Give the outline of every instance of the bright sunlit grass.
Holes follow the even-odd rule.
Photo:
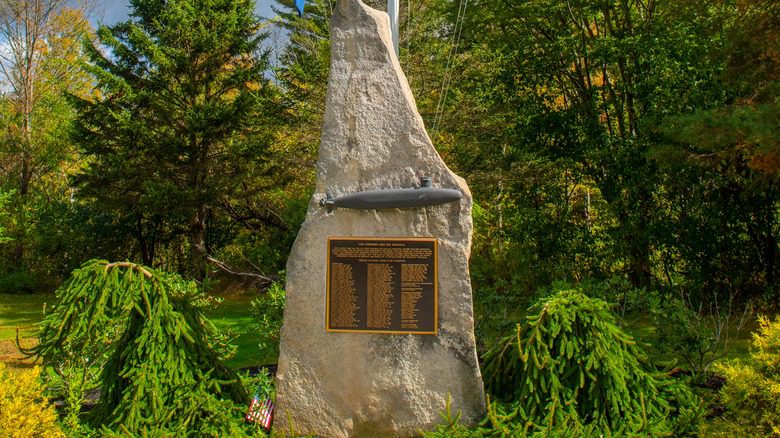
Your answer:
[[[207,316],[221,331],[230,330],[236,337],[232,342],[237,345],[237,351],[235,356],[227,361],[228,365],[235,369],[275,363],[277,357],[263,357],[260,353],[257,334],[255,333],[256,327],[254,319],[251,313],[251,302],[254,297],[244,294],[231,294],[222,298],[225,300],[215,309],[209,312]]]
[[[20,336],[27,337],[33,335],[36,329],[36,325],[43,318],[44,306],[51,306],[55,296],[48,294],[22,295],[0,294],[0,341],[7,340],[14,340],[17,328],[20,328]]]
[[[20,329],[20,338],[23,346],[33,342],[36,329],[36,324],[42,320],[44,313],[44,306],[50,309],[55,299],[54,295],[47,294],[21,295],[0,294],[0,362],[6,362],[12,365],[21,360],[21,356],[18,352],[15,345],[16,329]],[[260,355],[256,337],[253,333],[254,323],[251,313],[251,296],[236,294],[232,294],[224,298],[223,303],[213,310],[209,311],[207,315],[220,330],[229,330],[237,336],[234,341],[238,348],[235,356],[226,362],[232,368],[241,368],[266,364],[274,362],[276,357],[265,358]]]

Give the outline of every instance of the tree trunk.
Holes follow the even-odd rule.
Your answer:
[[[190,247],[191,267],[193,278],[199,281],[206,279],[207,269],[207,254],[205,236],[205,229],[206,209],[204,205],[199,205],[196,208],[190,224]]]
[[[13,255],[13,261],[17,267],[21,267],[23,263],[26,250],[26,210],[32,177],[32,103],[28,96],[32,92],[32,85],[25,91],[29,94],[24,99],[23,105],[24,119],[22,138],[22,150],[20,160],[19,189],[19,200],[17,206],[17,228],[15,238],[15,245]]]
[[[148,227],[143,220],[143,216],[138,216],[136,223],[136,238],[138,242],[142,263],[144,266],[153,266],[155,241],[153,237],[151,239],[148,235],[153,233],[144,234],[144,230]]]
[[[638,196],[638,204],[630,207],[620,200],[621,210],[618,215],[624,248],[627,259],[629,281],[636,287],[648,286],[652,279],[650,256],[651,251],[650,247],[648,227],[650,220],[649,194],[643,190]]]
[[[629,281],[635,286],[639,287],[648,285],[652,278],[650,266],[650,252],[649,245],[644,238],[644,236],[631,236],[627,236],[629,247]]]

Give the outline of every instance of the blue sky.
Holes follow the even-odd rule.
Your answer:
[[[97,6],[93,20],[94,23],[111,24],[127,19],[129,11],[129,0],[97,0]],[[256,0],[256,11],[260,16],[271,17],[275,15],[271,9],[271,5],[276,3],[272,0]]]

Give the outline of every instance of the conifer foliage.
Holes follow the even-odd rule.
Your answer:
[[[192,276],[199,280],[205,279],[212,241],[207,241],[209,223],[253,198],[272,183],[264,180],[270,171],[267,157],[278,106],[276,92],[264,74],[269,65],[261,47],[264,37],[251,0],[130,0],[131,20],[98,30],[99,47],[87,41],[88,70],[94,78],[99,98],[72,99],[78,113],[74,137],[91,163],[77,178],[81,196],[95,199],[107,210],[114,212],[128,228],[136,228],[134,234],[143,263],[150,264],[157,261],[159,246],[171,239],[188,237]]]
[[[46,364],[55,366],[75,353],[86,357],[99,351],[107,357],[99,379],[101,392],[99,403],[90,414],[93,425],[133,434],[149,431],[167,431],[182,436],[192,433],[219,436],[230,432],[218,428],[230,426],[216,417],[236,408],[231,402],[246,403],[247,395],[236,374],[222,363],[214,326],[205,318],[197,306],[198,292],[195,283],[176,282],[171,276],[140,265],[126,262],[114,263],[94,259],[84,264],[57,292],[58,304],[42,323],[39,344],[30,352],[43,358]]]
[[[695,399],[687,389],[655,377],[642,366],[644,355],[632,339],[619,328],[606,302],[591,298],[577,290],[565,290],[543,300],[531,308],[525,324],[519,324],[515,335],[506,338],[486,353],[483,369],[488,392],[511,405],[514,413],[509,414],[525,433],[543,430],[576,430],[581,424],[601,433],[624,434],[670,432],[676,427],[666,421],[670,412],[678,407],[695,417]]]

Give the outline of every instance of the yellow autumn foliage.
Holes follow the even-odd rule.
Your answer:
[[[12,374],[7,370],[5,364],[0,363],[0,437],[17,438],[54,438],[65,437],[57,422],[57,415],[53,407],[43,395],[44,389],[39,380],[41,369],[37,367],[27,370],[21,370]]]
[[[780,437],[780,316],[773,323],[767,317],[759,317],[759,330],[753,334],[753,350],[750,361],[721,364],[716,370],[726,378],[727,383],[720,391],[722,402],[727,411],[725,418],[728,422],[720,429],[728,431],[735,436],[773,436]]]

